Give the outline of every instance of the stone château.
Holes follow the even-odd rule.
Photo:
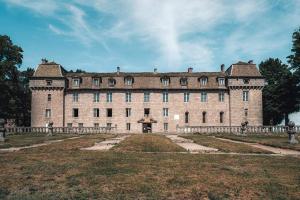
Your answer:
[[[160,73],[155,68],[153,72],[121,72],[119,66],[116,72],[106,73],[80,73],[68,72],[59,64],[44,60],[38,66],[30,82],[30,87],[32,91],[31,127],[44,127],[50,121],[54,121],[54,127],[92,127],[117,126],[118,132],[125,133],[156,132],[175,132],[177,126],[239,126],[243,121],[248,121],[250,126],[257,126],[262,125],[262,89],[265,83],[264,79],[252,61],[233,64],[225,71],[225,66],[221,65],[220,72],[193,72],[193,68],[188,68],[187,72],[178,72]]]

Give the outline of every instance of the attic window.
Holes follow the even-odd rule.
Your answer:
[[[220,86],[226,85],[225,84],[225,79],[223,78],[218,78],[218,82]]]
[[[100,84],[100,78],[93,78],[93,85],[95,86],[99,86]]]
[[[184,77],[180,79],[180,84],[181,86],[185,86],[189,83],[188,82],[187,78]]]
[[[243,80],[244,84],[249,84],[250,80],[251,79],[246,78],[244,79]]]
[[[168,77],[163,77],[162,79],[161,77],[161,82],[162,82],[164,86],[168,86],[170,83],[170,78]]]
[[[200,80],[200,85],[204,86],[207,85],[208,79],[207,77],[201,77]]]
[[[80,79],[78,78],[74,78],[73,81],[73,86],[79,86],[80,83]]]
[[[108,85],[112,87],[116,84],[116,80],[112,78],[109,78],[108,81]]]
[[[132,85],[134,81],[133,77],[128,76],[130,77],[125,77],[124,79],[125,85],[131,86]]]
[[[51,86],[52,84],[52,80],[46,80],[46,84],[47,86]]]

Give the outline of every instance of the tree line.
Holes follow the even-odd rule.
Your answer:
[[[279,58],[269,58],[259,64],[259,69],[262,75],[264,76],[267,83],[263,90],[263,121],[264,125],[278,125],[283,119],[286,125],[289,120],[289,114],[296,112],[300,110],[300,28],[292,34],[292,44],[291,55],[287,56],[287,64],[283,63]],[[34,74],[34,69],[29,67],[25,70],[20,70],[23,58],[23,52],[22,48],[14,44],[8,35],[0,35],[0,118],[9,119],[14,119],[17,126],[30,126],[31,98],[31,92],[29,88],[29,78]],[[85,72],[82,70],[78,69],[74,72]]]

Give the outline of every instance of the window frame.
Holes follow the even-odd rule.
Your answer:
[[[249,102],[249,90],[243,90],[242,99],[243,97],[243,102]]]
[[[164,103],[168,102],[168,98],[169,100],[168,96],[168,92],[166,91],[165,90],[162,94],[163,98],[163,101]]]
[[[72,116],[73,118],[78,118],[79,117],[79,108],[74,108],[72,109]],[[77,116],[75,116],[75,113],[77,113]],[[76,112],[75,112],[76,111]]]
[[[189,102],[190,93],[188,92],[184,92],[184,101],[185,103]]]
[[[99,118],[100,116],[100,109],[98,108],[93,108],[93,114],[94,118]]]
[[[201,92],[201,98],[200,96],[201,102],[208,102],[208,93],[204,91]]]

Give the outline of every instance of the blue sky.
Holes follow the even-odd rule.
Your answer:
[[[247,61],[251,59],[258,63],[269,57],[278,57],[286,63],[286,57],[290,54],[292,33],[300,26],[300,0],[246,0],[242,1],[238,0],[215,1],[211,0],[110,0],[74,0],[66,1],[42,0],[0,0],[0,34],[8,34],[14,42],[23,48],[24,52],[23,68],[28,67],[36,67],[42,57],[60,63],[67,69],[81,69],[98,72],[115,70],[116,66],[120,66],[122,71],[152,71],[155,66],[160,71],[185,71],[189,65],[196,71],[212,71],[219,70],[219,65],[223,63],[227,66],[240,60]]]

